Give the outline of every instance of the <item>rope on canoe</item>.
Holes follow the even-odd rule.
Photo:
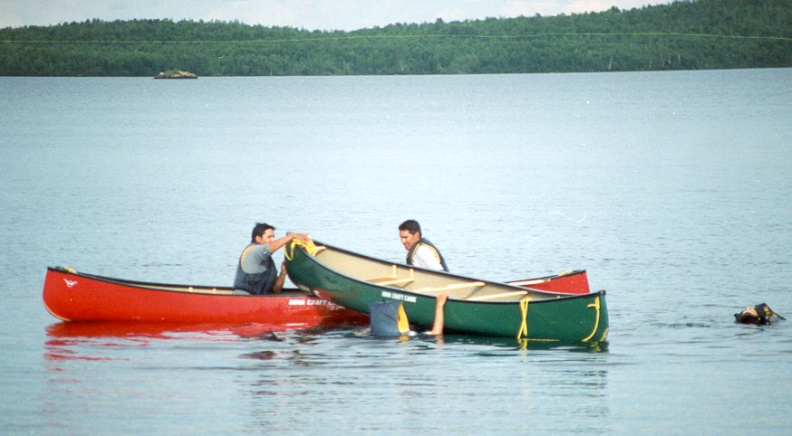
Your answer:
[[[599,297],[595,297],[595,302],[586,306],[589,308],[594,308],[596,312],[596,318],[594,327],[590,335],[583,339],[582,338],[582,342],[587,342],[593,338],[596,333],[599,326],[600,318],[600,301]]]
[[[289,250],[285,250],[284,254],[287,260],[290,261],[292,260],[294,251],[298,246],[302,246],[311,256],[315,256],[318,250],[316,246],[312,240],[307,241],[309,242],[304,242],[298,239],[293,239],[288,246]]]
[[[523,337],[527,338],[528,336],[527,319],[528,309],[530,298],[525,298],[520,301],[521,316],[522,320],[520,329],[517,335],[518,340],[522,339]]]

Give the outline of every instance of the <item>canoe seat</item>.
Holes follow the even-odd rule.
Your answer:
[[[381,277],[383,278],[368,280],[368,281],[376,284],[382,286],[388,286],[405,285],[410,283],[414,281],[414,279],[408,278],[401,278],[401,279],[390,277]]]
[[[414,271],[413,269],[408,270],[410,271],[409,277],[398,277],[396,265],[392,265],[393,269],[390,275],[365,279],[365,281],[376,284],[382,286],[388,286],[405,285],[410,283],[415,280]]]
[[[428,288],[422,288],[411,290],[412,292],[423,293],[427,293],[449,291],[468,288],[473,287],[481,287],[485,286],[485,282],[468,282],[464,283],[459,283],[447,285],[442,287]]]
[[[471,301],[483,301],[500,298],[517,296],[520,295],[525,295],[529,293],[526,291],[512,291],[510,292],[506,292],[494,294],[471,297],[466,300]]]

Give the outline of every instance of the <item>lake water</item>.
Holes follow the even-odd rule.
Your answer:
[[[0,427],[5,434],[634,434],[792,434],[792,165],[792,69],[644,73],[394,77],[211,78],[188,81],[157,81],[145,78],[0,78],[0,289],[3,293],[0,366]],[[375,340],[356,330],[283,332],[279,339],[227,329],[146,329],[127,324],[91,332],[69,329],[46,312],[40,298],[47,265],[67,265],[85,272],[146,281],[230,285],[236,260],[256,220],[275,224],[277,232],[306,231],[321,241],[396,262],[405,258],[396,226],[409,217],[420,221],[455,273],[492,280],[527,278],[578,268],[588,269],[592,289],[607,289],[610,320],[609,345],[599,350],[521,347],[515,341],[447,335],[442,342],[421,335],[408,341]],[[764,301],[791,321],[765,327],[735,325],[732,313]]]

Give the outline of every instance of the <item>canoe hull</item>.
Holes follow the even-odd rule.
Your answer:
[[[43,291],[44,305],[52,315],[64,321],[137,321],[146,322],[238,324],[247,323],[264,323],[274,325],[315,327],[345,323],[360,325],[368,322],[368,317],[297,290],[263,296],[233,295],[231,288],[177,285],[165,285],[116,279],[80,273],[60,268],[48,268]]]
[[[578,342],[597,342],[606,340],[608,331],[608,317],[604,291],[578,295],[572,295],[542,292],[532,292],[528,302],[514,301],[472,301],[461,299],[449,299],[445,306],[445,331],[489,335],[541,341]],[[369,304],[391,300],[401,300],[410,323],[429,329],[433,325],[436,299],[434,295],[428,295],[388,286],[382,286],[349,276],[338,270],[338,265],[329,267],[301,247],[292,250],[287,271],[295,284],[339,305],[364,313],[369,313]],[[523,288],[501,284],[489,284],[505,291],[517,293],[526,293]],[[423,272],[422,274],[444,274]]]

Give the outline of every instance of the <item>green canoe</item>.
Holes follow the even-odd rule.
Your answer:
[[[533,341],[555,341],[569,343],[601,342],[606,340],[608,332],[608,317],[604,291],[578,295],[559,294],[506,284],[485,281],[388,262],[316,242],[312,244],[293,243],[286,248],[287,272],[294,285],[342,306],[369,314],[369,304],[392,300],[402,301],[409,322],[429,329],[433,325],[436,296],[442,292],[449,296],[445,309],[445,331],[517,338]]]

